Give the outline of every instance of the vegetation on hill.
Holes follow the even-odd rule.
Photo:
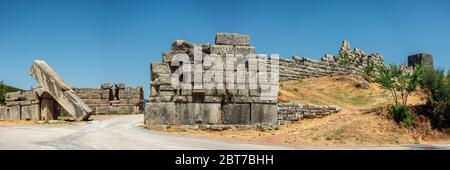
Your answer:
[[[427,103],[423,106],[421,110],[419,109],[421,113],[429,117],[435,127],[441,129],[450,127],[450,72],[446,75],[443,69],[435,69],[428,67],[423,70],[421,77],[420,86],[423,88],[427,95]]]
[[[0,81],[0,104],[2,104],[6,101],[5,100],[6,93],[18,91],[24,91],[24,90],[17,88],[5,85],[6,84],[2,81]]]
[[[321,105],[335,105],[340,107],[342,111],[322,118],[302,120],[278,129],[265,131],[251,130],[230,130],[218,132],[214,132],[194,130],[187,130],[165,129],[161,131],[169,131],[178,133],[183,135],[207,137],[233,141],[241,141],[246,143],[284,145],[304,147],[327,146],[384,146],[404,144],[409,144],[446,143],[450,142],[450,135],[446,132],[433,129],[426,116],[416,114],[413,118],[415,123],[414,126],[408,127],[399,126],[393,119],[387,110],[388,106],[395,103],[389,92],[385,91],[378,83],[368,83],[368,88],[358,88],[357,83],[361,81],[361,77],[345,75],[338,75],[330,77],[312,78],[302,80],[281,82],[280,87],[279,102],[311,103]],[[407,106],[425,105],[427,96],[420,88],[418,91],[412,92],[407,101]]]

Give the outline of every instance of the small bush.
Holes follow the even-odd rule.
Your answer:
[[[427,104],[430,109],[431,107],[431,113],[427,116],[430,117],[432,121],[433,125],[439,128],[443,128],[450,127],[450,74],[445,74],[443,69],[438,69],[438,70],[431,68],[427,67],[421,74],[421,80],[420,85],[425,91],[428,95],[428,100]]]
[[[396,122],[404,127],[409,127],[413,125],[414,125],[414,113],[410,110],[407,108],[400,106],[391,106],[389,109],[389,113],[391,114],[393,118]]]

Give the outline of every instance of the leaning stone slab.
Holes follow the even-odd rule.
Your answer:
[[[88,119],[92,112],[92,111],[75,93],[69,85],[67,85],[45,61],[35,60],[29,72],[32,77],[37,80],[44,90],[48,92],[68,113],[72,115],[78,120],[84,120]]]
[[[250,39],[249,35],[238,34],[234,33],[216,33],[216,35],[215,44],[220,45],[228,45],[245,46],[249,46],[250,44]]]

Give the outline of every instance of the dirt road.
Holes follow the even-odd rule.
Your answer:
[[[234,149],[238,150],[257,149],[269,150],[272,149],[449,149],[450,145],[435,146],[428,145],[424,146],[420,145],[414,146],[396,147],[382,148],[384,147],[372,148],[291,148],[273,146],[269,146],[245,144],[228,142],[218,140],[180,136],[170,135],[144,129],[137,126],[142,122],[142,115],[126,115],[122,116],[110,116],[105,119],[97,120],[84,124],[78,125],[34,125],[12,126],[0,126],[0,149],[28,149],[37,150],[42,149],[51,150],[56,149],[60,150],[75,149],[89,150],[93,149],[108,150],[112,149],[149,150],[160,149],[164,150],[221,149],[227,150]]]

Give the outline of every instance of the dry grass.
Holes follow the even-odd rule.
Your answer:
[[[277,130],[266,131],[252,130],[229,130],[216,132],[193,130],[156,129],[160,131],[192,136],[197,136],[249,143],[259,144],[301,146],[384,146],[406,144],[431,143],[450,143],[450,134],[431,129],[430,123],[423,117],[416,117],[417,126],[414,128],[404,128],[400,127],[393,121],[389,117],[384,108],[389,104],[393,102],[388,94],[383,91],[377,84],[370,84],[369,89],[361,89],[355,88],[354,82],[348,79],[340,80],[336,80],[336,77],[323,77],[323,78],[300,80],[302,81],[291,81],[281,83],[279,101],[284,102],[309,103],[332,105],[336,105],[342,108],[341,112],[326,117],[315,119],[303,120],[283,127]],[[416,93],[408,99],[410,105],[420,104],[424,103],[423,95],[420,93]]]

